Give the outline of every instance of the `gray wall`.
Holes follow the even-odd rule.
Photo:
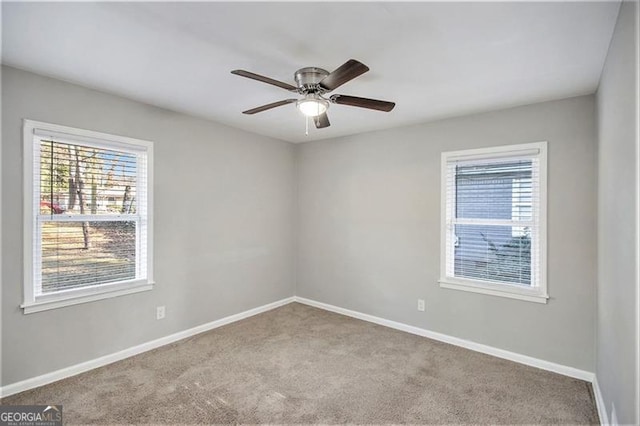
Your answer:
[[[295,190],[294,145],[260,136],[4,66],[2,73],[2,177],[3,188],[2,327],[3,351],[2,386],[110,353],[293,295]],[[152,291],[26,315],[18,307],[22,300],[22,118],[43,121],[155,141],[155,270],[156,288]],[[156,305],[166,305],[167,318],[155,321]]]
[[[638,397],[635,386],[636,372],[636,347],[638,336],[636,328],[636,269],[637,255],[635,243],[636,233],[636,193],[638,184],[636,174],[636,121],[638,117],[638,106],[636,102],[636,34],[635,15],[637,6],[628,1],[622,4],[597,94],[599,142],[598,225],[598,309],[597,332],[597,363],[596,372],[610,420],[613,403],[619,423],[636,423]]]
[[[596,151],[595,100],[592,95],[401,128],[303,144],[298,151],[299,195],[299,256],[297,276],[297,295],[573,367],[593,372],[595,365],[596,253]],[[443,151],[542,141],[549,142],[548,245],[548,286],[551,299],[547,305],[441,288],[438,284],[440,251],[440,155]],[[417,312],[417,298],[426,299],[426,312]],[[376,112],[362,112],[376,118]]]

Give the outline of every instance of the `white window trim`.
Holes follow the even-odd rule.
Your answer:
[[[541,303],[546,303],[549,298],[547,287],[547,149],[547,141],[531,143],[447,152],[441,153],[441,258],[439,283],[441,288],[451,289]],[[521,156],[524,155],[537,155],[539,159],[539,210],[539,285],[535,288],[523,288],[522,286],[447,276],[446,271],[448,254],[446,245],[447,237],[447,219],[446,214],[447,202],[447,164],[452,160],[498,159],[502,157]]]
[[[54,124],[24,119],[23,124],[23,251],[24,258],[23,275],[23,302],[20,306],[26,314],[135,293],[151,290],[154,286],[153,269],[153,142]],[[129,280],[64,291],[51,295],[41,296],[36,299],[34,292],[34,252],[33,235],[37,221],[33,212],[37,211],[34,196],[34,135],[43,134],[67,140],[76,141],[84,145],[104,147],[104,140],[112,147],[133,152],[144,150],[147,154],[147,258],[146,266],[147,278],[143,280]]]

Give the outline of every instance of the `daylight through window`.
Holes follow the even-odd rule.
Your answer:
[[[25,138],[31,139],[32,168],[30,172],[32,185],[31,231],[32,237],[29,288],[25,288],[25,306],[46,304],[50,302],[119,290],[128,290],[150,283],[149,163],[151,146],[148,142],[65,128],[68,133],[46,128],[54,125],[32,126],[25,125]]]
[[[544,196],[546,161],[546,144],[527,144],[527,145],[455,152],[443,154],[443,263],[441,281],[444,287],[477,290],[493,294],[501,292],[535,298],[546,298],[546,285],[544,281]]]

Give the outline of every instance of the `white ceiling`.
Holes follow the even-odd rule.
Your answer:
[[[301,142],[417,123],[445,117],[591,93],[596,90],[619,7],[619,2],[491,3],[259,3],[2,3],[2,63],[190,114],[204,117],[242,129],[293,142]],[[304,66],[318,66],[331,71],[351,57],[368,65],[372,70],[334,91],[338,93],[395,101],[397,105],[391,114],[333,104],[329,111],[332,127],[304,134],[305,120],[292,104],[251,116],[240,114],[243,110],[290,97],[286,90],[229,74],[232,69],[245,69],[293,84],[293,71]]]

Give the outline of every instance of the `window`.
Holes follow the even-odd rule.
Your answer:
[[[152,168],[153,148],[151,142],[33,121],[25,120],[23,130],[24,134],[25,172],[24,227],[25,231],[24,312],[29,313],[152,289]]]
[[[442,186],[441,287],[482,293],[545,303],[547,299],[546,274],[546,142],[529,144],[442,153]]]

